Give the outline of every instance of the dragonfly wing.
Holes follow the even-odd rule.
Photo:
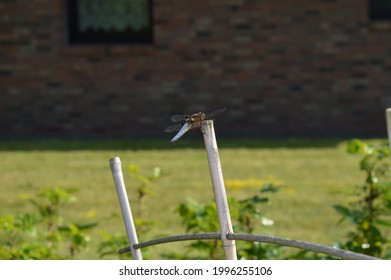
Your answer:
[[[169,126],[164,129],[165,132],[170,133],[180,130],[180,129],[182,126],[182,124],[175,124],[170,126]]]
[[[218,109],[214,111],[213,111],[210,113],[206,114],[205,119],[209,119],[212,118],[217,115],[226,111],[227,109],[225,106],[224,108]]]
[[[184,115],[176,114],[171,117],[171,121],[176,122],[181,122],[186,121],[189,117],[189,115]]]
[[[187,122],[185,122],[177,134],[172,138],[171,142],[175,142],[176,141],[183,136],[186,132],[192,128],[191,124]]]

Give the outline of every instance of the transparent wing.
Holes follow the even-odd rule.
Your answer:
[[[212,118],[217,115],[226,111],[228,109],[226,108],[220,108],[222,109],[218,109],[214,111],[212,111],[212,112],[205,115],[205,119],[209,119]]]
[[[189,115],[184,115],[176,114],[171,117],[171,121],[176,122],[182,122],[186,121],[189,117]]]
[[[177,131],[182,127],[182,123],[178,123],[180,124],[176,124],[166,127],[164,130],[165,132],[170,133]]]

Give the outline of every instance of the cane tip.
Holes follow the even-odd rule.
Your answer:
[[[119,157],[114,157],[109,160],[110,164],[122,163],[121,162]]]

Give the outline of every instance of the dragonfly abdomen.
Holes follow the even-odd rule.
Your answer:
[[[176,141],[181,137],[189,130],[191,129],[191,125],[187,122],[185,122],[177,134],[172,138],[171,142],[175,142]]]
[[[191,129],[195,128],[200,126],[200,122],[185,122],[182,127],[176,135],[172,138],[171,142],[175,142],[176,141],[180,138],[188,131]]]

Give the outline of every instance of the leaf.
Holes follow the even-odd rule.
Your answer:
[[[129,164],[129,169],[130,173],[134,174],[138,174],[140,172],[140,168],[136,165],[135,164],[131,164],[130,166]]]
[[[391,227],[391,222],[386,221],[382,220],[376,220],[375,223],[379,225],[390,227]]]
[[[76,224],[79,229],[84,230],[96,227],[98,224],[98,222],[92,222],[94,223],[80,224],[78,223]]]
[[[84,224],[70,224],[66,226],[58,226],[58,229],[65,232],[74,232],[82,230],[86,230],[97,226],[99,224],[96,222],[92,223]]]
[[[334,205],[333,208],[338,212],[344,216],[346,217],[350,217],[350,210],[348,208],[338,205]]]
[[[370,171],[373,167],[373,166],[370,161],[369,158],[370,160],[369,156],[364,157],[359,163],[360,169],[360,170],[364,170],[365,171],[370,172]]]
[[[350,141],[349,140],[347,147],[347,152],[353,154],[362,154],[365,152],[365,148],[366,144],[362,141],[358,139],[354,139]]]

